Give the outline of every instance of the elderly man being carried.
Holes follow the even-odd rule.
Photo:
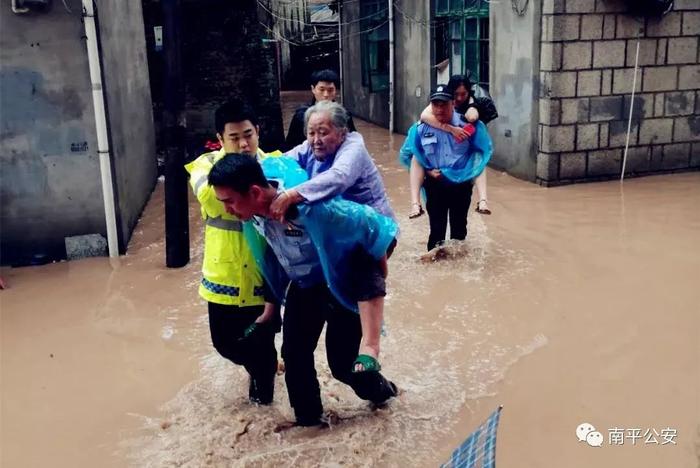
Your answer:
[[[359,133],[348,131],[348,113],[340,104],[323,100],[310,107],[305,114],[306,141],[284,155],[295,159],[307,175],[309,180],[285,191],[273,201],[270,210],[271,216],[281,221],[290,207],[303,202],[313,203],[339,196],[345,199],[369,206],[382,215],[395,219],[394,213],[389,203],[381,176]],[[376,317],[383,313],[385,290],[385,276],[381,264],[358,250],[357,255],[358,267],[365,272],[356,279],[364,284],[356,298],[361,315]],[[358,370],[374,366],[380,352],[378,339],[369,339],[373,335],[365,334],[360,348],[357,366]],[[391,255],[396,244],[396,240],[388,247],[387,256]]]

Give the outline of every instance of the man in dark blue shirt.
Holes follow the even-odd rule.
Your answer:
[[[283,150],[288,151],[307,140],[304,125],[304,115],[307,109],[312,106],[317,102],[326,101],[335,101],[340,87],[340,79],[337,73],[331,70],[326,69],[314,72],[311,76],[311,91],[313,95],[311,102],[296,109],[291,121]],[[355,132],[356,130],[351,116],[349,116],[348,123],[348,132]]]
[[[228,212],[247,222],[243,230],[269,287],[265,300],[273,304],[285,298],[282,353],[286,368],[285,378],[297,425],[306,426],[317,425],[322,422],[322,406],[313,355],[322,330],[326,325],[326,349],[329,366],[334,377],[352,387],[360,398],[381,404],[397,394],[396,386],[378,373],[381,367],[375,357],[360,352],[360,343],[364,340],[379,343],[383,309],[357,311],[357,297],[374,297],[384,293],[384,281],[369,283],[355,280],[368,272],[368,265],[356,262],[360,256],[356,254],[358,248],[375,262],[380,262],[385,276],[387,251],[397,232],[397,225],[392,219],[381,215],[368,206],[337,198],[297,207],[282,222],[271,216],[270,207],[274,199],[292,185],[292,178],[300,173],[297,183],[306,178],[306,173],[290,158],[270,158],[262,164],[268,169],[265,174],[256,160],[243,155],[227,155],[214,166],[209,176],[209,182]],[[264,239],[263,243],[249,238],[251,225]],[[274,176],[270,170],[276,170],[282,177]]]
[[[430,232],[427,247],[429,251],[445,240],[448,220],[450,225],[450,238],[463,241],[467,235],[467,217],[471,199],[472,187],[472,180],[456,182],[445,176],[442,171],[461,168],[469,157],[470,139],[456,141],[449,132],[422,122],[416,130],[425,158],[425,180],[423,185],[426,195],[426,208],[429,216]],[[452,90],[446,85],[438,85],[430,97],[432,113],[441,124],[448,124],[456,126],[463,125],[460,115],[454,110]]]

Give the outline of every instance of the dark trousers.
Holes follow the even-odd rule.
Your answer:
[[[256,332],[254,336],[249,339],[240,341],[246,328],[252,324],[263,312],[264,306],[241,307],[230,305],[223,305],[209,302],[208,306],[210,327],[212,342],[216,350],[225,358],[236,364],[244,366],[251,376],[250,397],[257,401],[266,402],[271,401],[274,387],[274,379],[277,369],[277,354],[274,344],[275,327],[270,326]]]
[[[353,373],[353,363],[357,356],[362,335],[360,319],[358,314],[343,307],[333,296],[324,284],[304,289],[292,282],[287,294],[283,327],[283,337],[282,354],[286,369],[285,378],[291,405],[295,412],[297,423],[301,425],[311,425],[318,424],[323,410],[315,366],[314,353],[323,328],[326,323],[326,346],[327,358],[333,377],[350,386],[360,398],[380,404],[395,395],[395,387],[378,372]]]
[[[467,216],[471,200],[472,188],[472,182],[468,181],[458,184],[453,183],[442,177],[438,178],[426,177],[424,183],[424,187],[426,195],[426,207],[429,218],[430,232],[427,247],[429,251],[445,240],[447,227],[448,217],[450,226],[450,239],[463,240],[467,237]]]

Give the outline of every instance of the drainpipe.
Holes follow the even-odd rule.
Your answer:
[[[340,90],[340,100],[343,105],[344,103],[344,86],[343,79],[344,75],[343,68],[343,51],[342,28],[342,0],[338,4],[338,16],[339,56],[339,68]]]
[[[105,215],[109,256],[114,258],[119,256],[113,185],[110,161],[110,155],[104,99],[99,51],[98,49],[93,0],[82,0],[89,66],[96,126],[97,140]]]
[[[394,13],[393,0],[388,0],[389,42],[389,130],[390,134],[394,132],[394,64],[394,20]]]

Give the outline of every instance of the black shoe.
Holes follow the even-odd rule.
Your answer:
[[[297,418],[294,424],[295,426],[306,427],[318,426],[322,424],[323,422],[321,417],[316,417],[314,418]]]
[[[340,421],[339,415],[335,411],[329,410],[316,417],[297,417],[294,425],[297,426],[306,427],[317,426],[330,427],[336,424]]]
[[[261,385],[260,381],[252,378],[250,378],[249,389],[249,400],[253,403],[264,405],[269,405],[273,402],[274,386],[274,375],[269,383]]]
[[[380,401],[372,401],[371,404],[377,408],[381,408],[385,407],[390,400],[398,395],[398,389],[396,385],[392,382],[386,379],[382,384],[383,387],[388,386],[384,392],[387,397]]]

